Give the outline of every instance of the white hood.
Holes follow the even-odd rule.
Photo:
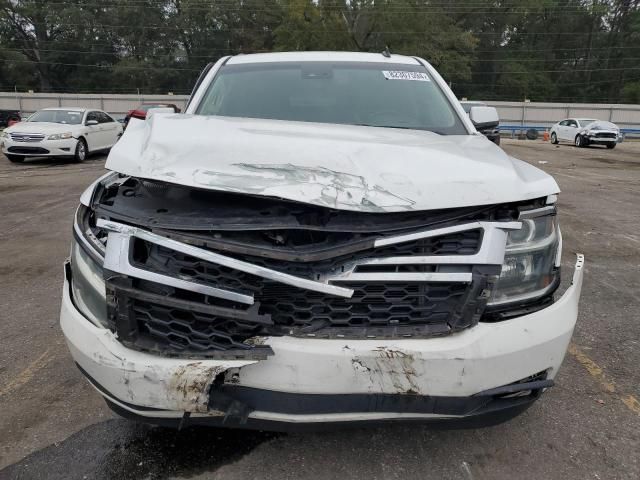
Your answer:
[[[106,164],[107,168],[127,175],[207,189],[275,197],[338,209],[368,212],[424,210],[501,203],[542,197],[560,191],[553,178],[529,164],[512,158],[484,137],[477,135],[447,136],[421,131],[311,123],[201,116],[180,114],[163,115],[157,114],[145,121],[132,119],[124,135],[111,151]]]
[[[20,122],[5,129],[5,132],[10,133],[39,133],[48,134],[72,132],[79,127],[83,126],[80,124],[64,124],[49,122]]]

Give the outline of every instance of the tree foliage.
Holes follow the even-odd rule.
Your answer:
[[[640,81],[640,0],[235,0],[0,0],[0,90],[20,90],[94,92],[188,93],[200,70],[208,63],[225,55],[254,52],[293,50],[339,50],[380,52],[384,50],[423,57],[435,65],[457,94],[468,98],[598,102],[637,101]]]

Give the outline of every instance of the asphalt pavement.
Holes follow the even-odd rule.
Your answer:
[[[554,386],[531,409],[508,423],[486,429],[442,431],[416,424],[312,433],[279,434],[193,427],[180,431],[134,424],[114,416],[73,365],[58,325],[63,261],[68,255],[73,213],[84,188],[104,171],[104,156],[94,156],[81,165],[40,159],[13,165],[0,154],[0,456],[0,479],[163,479],[167,478],[230,479],[451,479],[640,479],[640,150],[640,143],[623,143],[613,150],[596,147],[582,149],[539,142],[506,140],[502,145],[507,152],[554,175],[562,189],[559,206],[564,242],[563,266],[565,278],[570,275],[575,252],[583,252],[587,259],[579,320],[571,347]]]

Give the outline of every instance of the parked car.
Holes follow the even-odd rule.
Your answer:
[[[139,421],[177,427],[199,424],[287,430],[303,424],[397,421],[443,421],[476,425],[495,423],[519,414],[552,386],[575,327],[583,274],[583,257],[579,255],[568,290],[555,297],[560,280],[561,235],[556,214],[558,184],[545,172],[512,157],[478,134],[474,126],[498,121],[494,108],[478,106],[466,114],[438,72],[423,59],[399,55],[339,52],[291,52],[224,57],[206,70],[183,115],[159,113],[131,124],[106,161],[109,172],[83,192],[75,218],[70,261],[66,264],[60,323],[76,365],[115,412]]]
[[[591,144],[604,145],[610,149],[615,148],[617,142],[621,139],[620,130],[616,125],[610,122],[593,119],[577,118],[569,118],[561,121],[553,125],[550,132],[550,139],[552,144],[557,144],[563,141],[571,142],[578,147],[585,147]]]
[[[110,149],[118,140],[122,133],[122,126],[106,113],[100,110],[66,107],[68,108],[48,108],[37,111],[26,120],[4,130],[1,135],[0,142],[1,150],[10,161],[18,163],[29,157],[69,157],[78,162],[84,161],[88,154],[98,151]]]
[[[135,109],[128,111],[124,119],[124,124],[126,128],[131,118],[135,118],[143,120],[145,119],[149,110],[159,108],[165,109],[170,108],[176,113],[180,113],[181,109],[174,104],[152,103],[143,103]]]
[[[488,127],[482,128],[478,128],[478,132],[479,131],[486,136],[486,137],[497,145],[500,145],[500,131],[497,125],[493,125]],[[474,101],[461,101],[460,103],[467,114],[470,114],[471,108],[476,107],[484,107],[488,105],[482,102]]]
[[[19,110],[0,110],[0,128],[4,128],[10,126],[15,123],[21,121],[21,116]]]

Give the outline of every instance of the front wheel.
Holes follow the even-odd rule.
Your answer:
[[[614,149],[616,145],[616,143],[607,143],[606,145],[607,149]]]
[[[86,142],[82,137],[77,142],[74,154],[73,160],[78,163],[82,162],[86,159],[88,151]]]
[[[559,143],[557,137],[557,136],[555,132],[552,132],[550,138],[551,143],[554,144],[554,145]]]
[[[15,163],[22,163],[25,159],[26,157],[21,156],[17,155],[6,154],[6,156],[10,162]]]
[[[581,147],[586,147],[587,145],[586,139],[580,135],[577,135],[575,138],[575,146],[580,148]]]

